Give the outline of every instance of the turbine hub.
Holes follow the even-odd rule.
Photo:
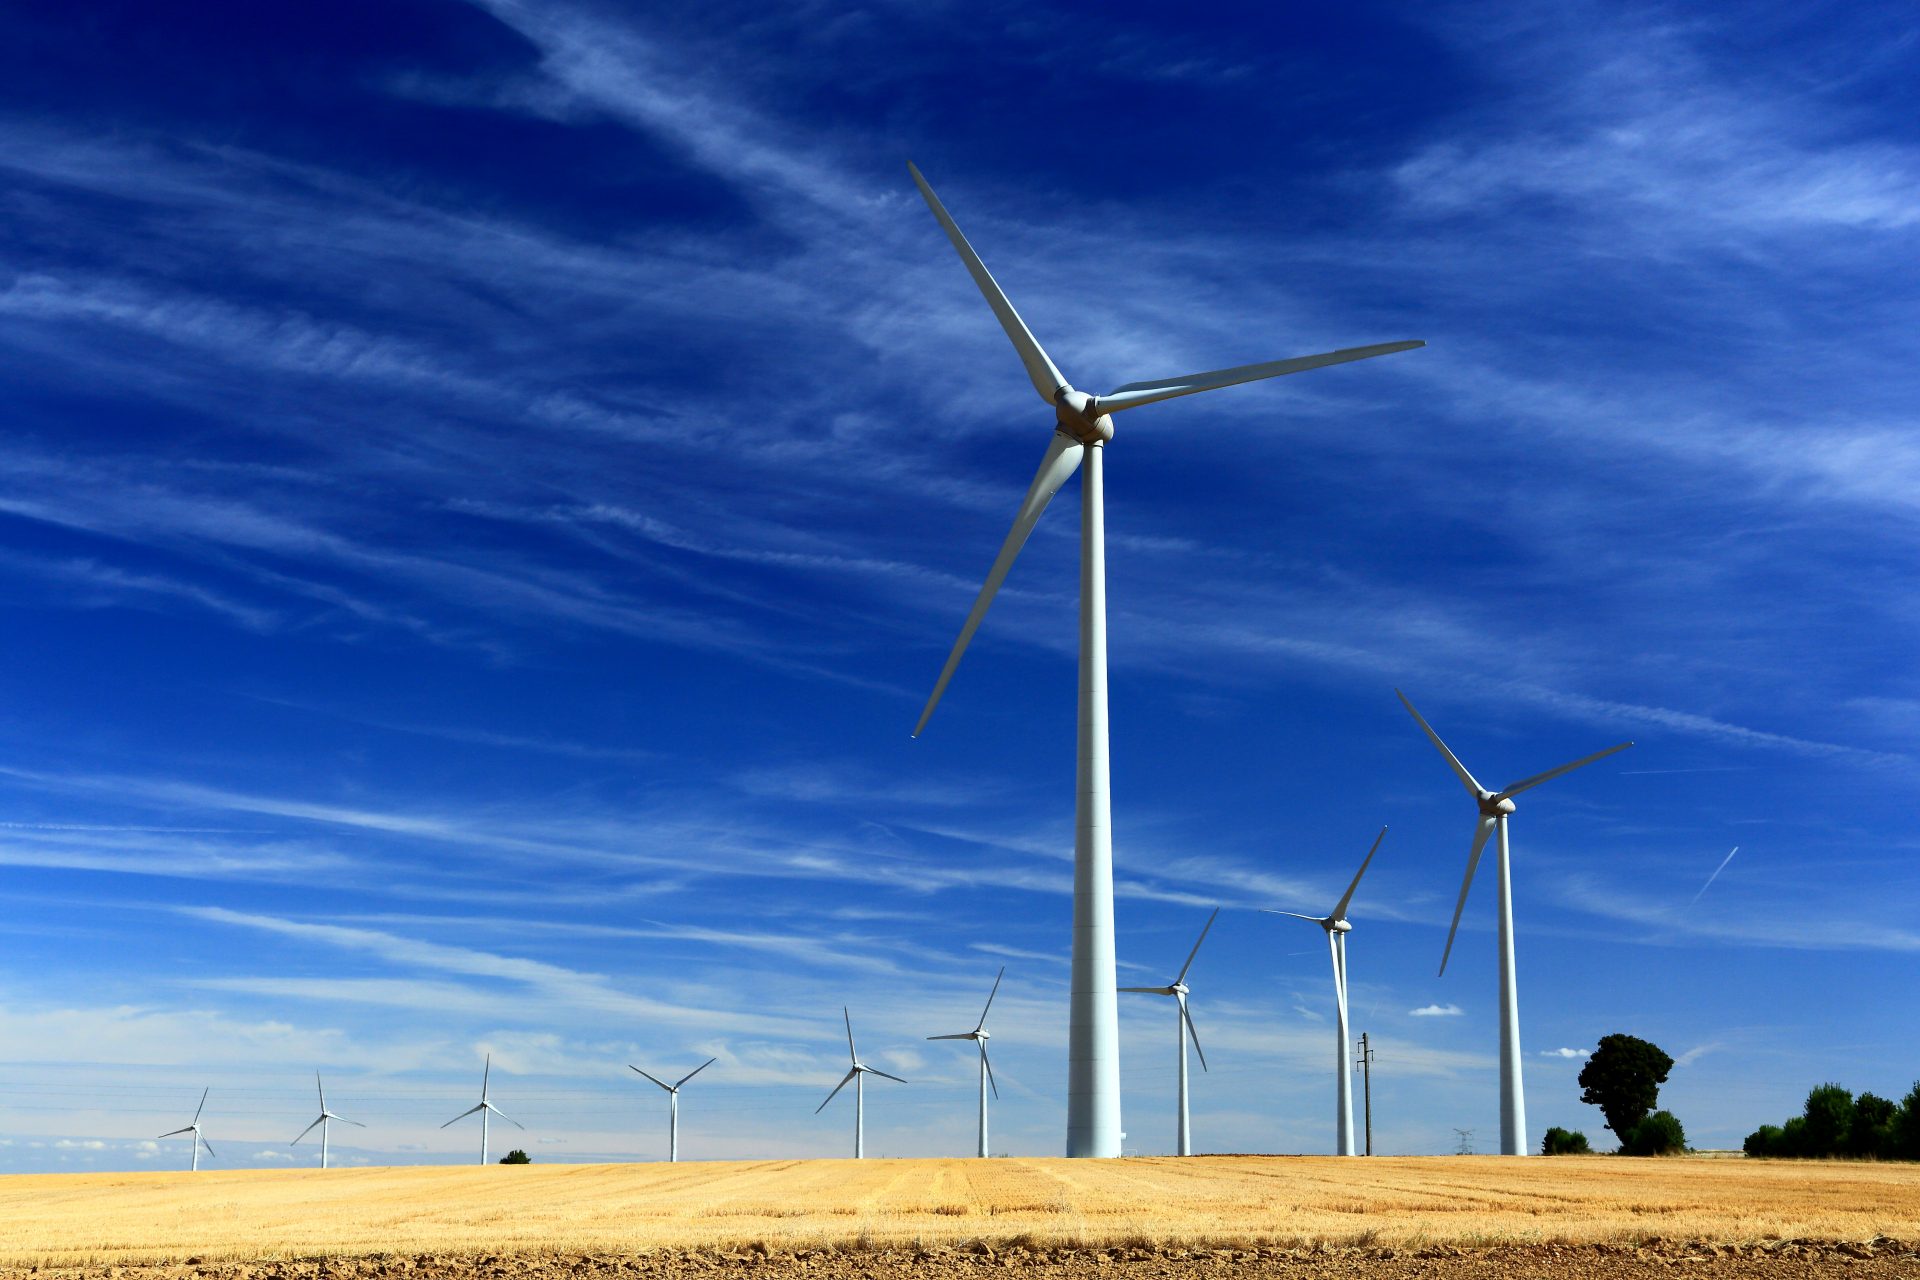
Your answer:
[[[1492,817],[1510,815],[1516,811],[1514,801],[1509,797],[1496,797],[1494,793],[1482,792],[1478,798],[1479,809],[1483,816]]]
[[[980,1028],[974,1034],[974,1038],[979,1041],[985,1041],[990,1039],[990,1033],[983,1028]]]
[[[1338,933],[1349,933],[1352,929],[1352,925],[1347,919],[1340,919],[1333,922],[1330,926],[1332,931]]]
[[[1099,411],[1097,399],[1069,386],[1061,389],[1055,396],[1057,422],[1061,431],[1086,445],[1103,445],[1114,437],[1114,427],[1110,416]]]
[[[1184,996],[1190,993],[1190,988],[1183,982],[1173,984],[1169,989],[1170,992],[1178,996]]]

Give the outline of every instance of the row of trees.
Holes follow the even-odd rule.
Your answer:
[[[1856,1096],[1839,1084],[1827,1083],[1810,1090],[1802,1114],[1789,1119],[1782,1125],[1764,1125],[1746,1138],[1742,1148],[1748,1156],[1800,1158],[1842,1157],[1920,1160],[1920,1082],[1898,1104],[1867,1091]]]

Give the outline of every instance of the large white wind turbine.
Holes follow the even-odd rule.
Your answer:
[[[716,1058],[709,1058],[708,1060],[670,1085],[639,1068],[630,1064],[630,1068],[667,1092],[670,1100],[669,1162],[677,1162],[678,1095],[680,1087],[708,1066],[712,1065]]]
[[[986,1017],[1004,974],[1002,966],[976,1027],[971,1032],[927,1037],[931,1040],[969,1040],[977,1043],[980,1062],[978,1156],[983,1158],[989,1156],[988,1115],[988,1089],[992,1088],[993,1095],[997,1100],[997,1083],[993,1078],[986,1046],[991,1034],[985,1028]]]
[[[1072,961],[1071,965],[1067,1156],[1119,1156],[1121,1128],[1114,945],[1106,636],[1103,450],[1114,434],[1111,413],[1185,395],[1420,347],[1420,341],[1396,342],[1123,385],[1105,396],[1091,396],[1067,383],[916,168],[909,166],[917,186],[1017,351],[1038,394],[1052,408],[1056,423],[1051,441],[913,732],[922,732],[1012,564],[1050,500],[1078,466],[1082,467],[1079,683]]]
[[[488,1090],[490,1071],[490,1052],[486,1057],[483,1069],[483,1087],[481,1099],[476,1105],[442,1125],[443,1129],[472,1114],[480,1113],[482,1121],[482,1137],[479,1164],[488,1164],[489,1121],[490,1115],[496,1115],[524,1131],[524,1126],[508,1117],[490,1102]]]
[[[1351,1086],[1346,937],[1352,927],[1345,915],[1362,876],[1388,830],[1384,825],[1346,892],[1327,917],[1314,917],[1291,912],[1262,909],[1270,913],[1290,916],[1317,924],[1326,932],[1331,952],[1336,1002],[1336,1077],[1337,1081],[1336,1148],[1338,1156],[1356,1155]]]
[[[1501,1152],[1507,1155],[1528,1155],[1517,1003],[1517,983],[1513,931],[1508,817],[1517,809],[1511,797],[1634,745],[1631,740],[1508,785],[1496,792],[1483,788],[1400,690],[1394,692],[1445,759],[1477,805],[1479,815],[1460,892],[1439,971],[1443,976],[1468,892],[1485,844],[1497,832],[1501,1117]]]
[[[848,1072],[816,1110],[817,1116],[849,1080],[856,1084],[856,1121],[854,1133],[854,1159],[864,1158],[864,1074],[874,1074],[904,1084],[906,1080],[861,1063],[858,1058],[847,1010],[843,1006],[843,1015],[846,1025],[851,1064]]]
[[[1194,1050],[1198,1053],[1203,1070],[1207,1070],[1207,1063],[1187,1006],[1187,996],[1191,990],[1184,981],[1196,955],[1220,911],[1216,907],[1173,983],[1162,987],[1131,987],[1118,989],[1127,992],[1147,993],[1173,997],[1177,1001],[1178,1076],[1177,1155],[1191,1155],[1187,1051],[1188,1036],[1191,1031]]]
[[[359,1127],[367,1127],[362,1124],[331,1112],[327,1106],[324,1095],[324,1089],[318,1072],[316,1072],[316,1085],[319,1097],[320,1111],[318,1118],[305,1129],[290,1145],[295,1145],[316,1127],[321,1129],[321,1168],[329,1168],[329,1121],[338,1121]]]
[[[210,1157],[214,1155],[210,1145],[206,1143],[199,1120],[210,1089],[203,1089],[203,1094],[190,1125],[158,1136],[162,1138],[187,1134],[192,1135],[192,1157],[191,1170],[197,1172],[200,1149],[204,1146]]]

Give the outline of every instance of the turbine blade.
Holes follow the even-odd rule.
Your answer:
[[[843,1017],[845,1021],[850,1054],[850,1060],[856,1064],[858,1064],[857,1051],[855,1047],[853,1033],[851,1032],[850,1017],[847,1008],[843,1005]]]
[[[295,1145],[316,1127],[320,1125],[324,1117],[317,1119],[308,1126],[289,1145]]]
[[[840,1090],[844,1088],[845,1084],[853,1079],[858,1072],[851,1068],[835,1088],[815,1111],[817,1116]]]
[[[1147,993],[1161,995],[1169,995],[1174,994],[1170,987],[1119,987],[1116,991],[1125,992]]]
[[[1022,547],[1053,496],[1080,464],[1085,446],[1056,431],[1015,516],[1013,523],[971,608],[911,736],[917,737],[923,732],[967,648]]]
[[[636,1072],[665,1090],[671,1093],[673,1090],[673,1086],[669,1086],[657,1078],[653,1077],[650,1073],[630,1064],[630,1069]]]
[[[1324,926],[1327,918],[1319,917],[1275,909],[1262,908],[1258,911],[1269,914],[1278,914],[1318,924]]]
[[[324,1097],[324,1090],[320,1075],[316,1070],[316,1085],[320,1103],[320,1108],[323,1114],[327,1110]]]
[[[985,1005],[980,1019],[976,1025],[976,1031],[980,1030],[984,1025],[985,1020],[999,986],[1004,976],[1005,967],[1003,965],[998,974],[994,985],[990,992],[989,998]]]
[[[1360,881],[1384,837],[1388,827],[1383,827],[1362,863],[1347,891],[1332,913],[1331,919],[1336,920],[1344,919],[1347,909]]]
[[[869,1073],[878,1075],[893,1081],[905,1084],[909,1082],[901,1078],[876,1068],[868,1067],[862,1068]]]
[[[1475,871],[1486,842],[1496,826],[1496,819],[1482,815],[1478,822],[1461,888],[1439,972],[1443,976]]]
[[[1497,798],[1507,798],[1518,794],[1591,763],[1635,745],[1631,740],[1608,748],[1559,767],[1509,785],[1500,791]]]
[[[1037,392],[1049,404],[1054,403],[1056,394],[1068,385],[932,190],[916,166],[909,162],[908,167],[921,193],[1015,348]]]
[[[979,1044],[983,1064],[986,1070],[991,1090],[994,1098],[998,1100],[997,1081],[992,1070],[985,1042]]]
[[[1211,928],[1219,913],[1220,908],[1216,907],[1202,931],[1173,985],[1183,982],[1200,947]]]
[[[524,1130],[525,1126],[507,1116],[496,1107],[490,1106],[488,1109],[495,1115],[513,1125],[517,1128]]]
[[[1179,1002],[1181,1016],[1185,1021],[1204,1072],[1209,1069],[1207,1062],[1197,1034],[1197,1029],[1194,1025],[1186,1000],[1182,997]]]
[[[361,1122],[355,1121],[335,1114],[332,1118],[337,1121],[351,1125],[355,1127],[368,1127]]]
[[[209,1143],[202,1138],[200,1140],[201,1146],[205,1149],[208,1156],[217,1158],[216,1154]]]
[[[672,1088],[677,1089],[716,1061],[718,1057],[712,1057],[676,1082]]]
[[[1097,411],[1113,412],[1204,391],[1296,373],[1316,368],[1391,354],[1425,346],[1424,340],[1395,342],[1343,349],[1312,355],[1209,371],[1171,378],[1127,384],[1097,398]]]
[[[1448,762],[1467,790],[1477,800],[1484,790],[1476,780],[1420,714],[1403,692],[1396,688],[1395,692],[1413,717]]]
[[[929,1040],[972,1040],[976,1039],[975,1033],[960,1033],[958,1034],[942,1035],[925,1037]]]
[[[207,1096],[210,1092],[210,1087],[203,1088],[203,1096],[198,1105],[193,1119],[193,1123],[197,1124],[201,1116]]]
[[[184,1133],[189,1133],[194,1132],[192,1125],[188,1127],[158,1135],[159,1139],[173,1136],[178,1136]]]
[[[441,1126],[443,1129],[450,1126],[457,1121],[482,1110],[482,1105],[476,1104],[477,1105],[461,1113]]]
[[[488,1095],[488,1084],[490,1076],[490,1051],[486,1056],[485,1064],[483,1068],[483,1088],[482,1101],[484,1102]]]

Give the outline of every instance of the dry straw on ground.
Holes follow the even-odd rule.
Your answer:
[[[978,1240],[1051,1244],[1293,1242],[1393,1245],[1619,1241],[1654,1237],[1732,1242],[1787,1238],[1847,1240],[1913,1235],[1920,1220],[1920,1166],[1720,1160],[1389,1158],[1196,1157],[1095,1162],[1054,1159],[826,1161],[464,1167],[14,1176],[0,1179],[0,1266],[398,1253],[618,1252],[704,1245],[946,1244]]]

